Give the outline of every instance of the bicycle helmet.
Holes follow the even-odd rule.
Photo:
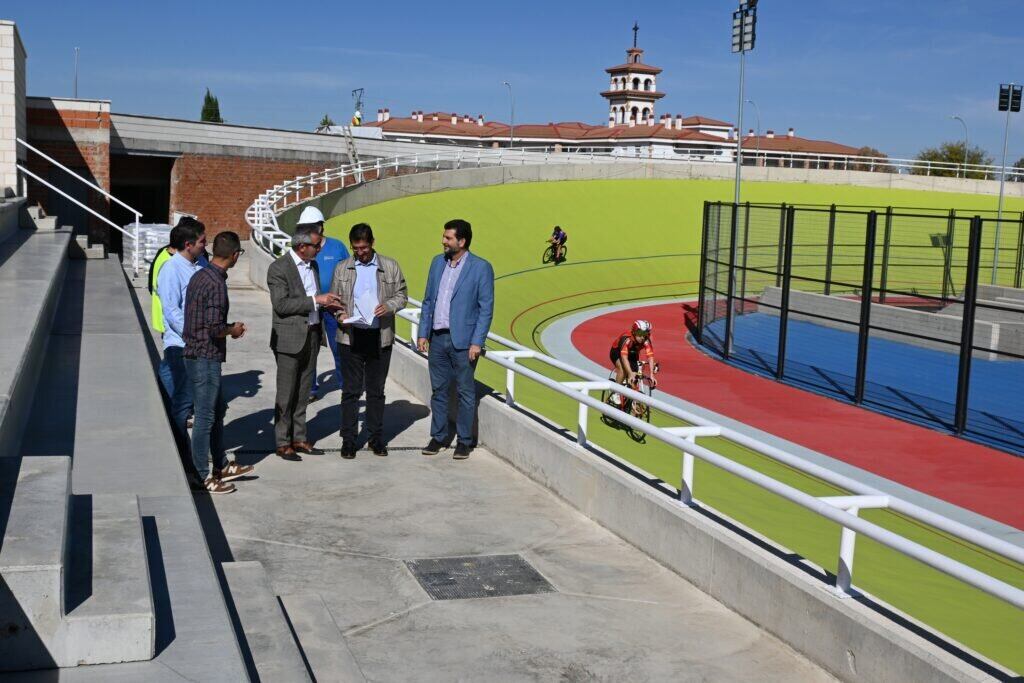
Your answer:
[[[631,330],[632,335],[650,336],[652,330],[652,326],[650,322],[646,320],[639,319],[639,320],[634,321]]]

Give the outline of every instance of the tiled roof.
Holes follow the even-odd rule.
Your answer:
[[[651,74],[655,75],[663,72],[661,68],[641,63],[628,63],[606,68],[605,70],[608,74],[632,71],[631,72]]]
[[[607,90],[600,93],[601,96],[606,98],[637,99],[642,99],[656,100],[665,96],[664,92],[649,90],[623,89],[625,90]]]
[[[727,122],[700,116],[682,118],[683,130],[658,123],[650,125],[644,122],[633,125],[599,126],[576,121],[541,124],[524,123],[515,125],[514,138],[553,141],[647,140],[652,139],[724,146],[735,146],[734,141],[695,130],[698,125],[713,128],[732,128]],[[387,133],[475,139],[483,141],[498,140],[509,137],[509,124],[496,121],[485,121],[480,125],[475,118],[467,122],[464,115],[459,115],[456,124],[451,123],[452,113],[437,112],[428,114],[424,112],[422,122],[409,118],[393,117],[384,122],[365,122],[364,126],[381,128]],[[785,135],[778,135],[771,138],[750,136],[743,138],[742,147],[748,151],[757,148],[764,151],[838,155],[857,155],[858,148],[829,141],[817,140]]]

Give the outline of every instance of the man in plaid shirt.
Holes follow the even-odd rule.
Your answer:
[[[229,482],[253,472],[253,466],[227,461],[223,443],[223,424],[226,407],[221,388],[222,365],[226,360],[226,338],[240,339],[247,330],[242,322],[228,323],[229,300],[226,282],[228,270],[235,265],[242,252],[237,234],[227,230],[218,234],[214,240],[213,257],[208,266],[198,271],[189,282],[185,298],[184,335],[184,360],[187,373],[193,388],[195,414],[191,447],[196,487],[211,493],[232,493],[236,488]],[[208,466],[212,455],[213,471]]]

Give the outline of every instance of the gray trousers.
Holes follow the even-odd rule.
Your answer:
[[[277,375],[275,409],[275,440],[278,447],[290,445],[297,442],[307,441],[306,422],[306,414],[316,366],[316,359],[320,345],[321,327],[317,327],[309,329],[305,344],[298,354],[288,354],[275,351],[275,357],[277,365]]]

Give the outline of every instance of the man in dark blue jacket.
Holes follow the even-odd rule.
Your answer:
[[[494,295],[494,272],[489,262],[469,252],[472,236],[471,224],[460,218],[445,223],[442,239],[443,254],[436,256],[431,263],[422,306],[418,337],[418,349],[427,353],[432,388],[431,409],[431,440],[422,451],[424,455],[435,455],[442,449],[448,426],[448,401],[451,382],[455,380],[459,402],[456,424],[457,442],[453,458],[462,460],[468,457],[472,443],[472,430],[476,410],[474,372],[477,360],[481,354],[493,317]]]

